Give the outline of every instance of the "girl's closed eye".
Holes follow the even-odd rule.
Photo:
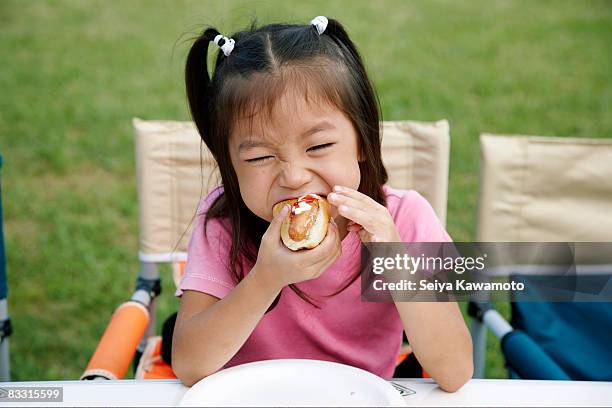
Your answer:
[[[273,156],[262,156],[264,157],[260,157],[251,159],[246,159],[245,161],[252,163],[261,162],[263,162],[270,158],[273,158]]]
[[[319,145],[314,146],[307,149],[307,151],[319,151],[327,148],[330,147],[336,143],[329,142],[331,143],[327,143]],[[275,157],[273,156],[261,156],[263,157],[259,157],[250,159],[246,159],[245,161],[251,163],[260,163],[264,162],[268,159]]]
[[[330,147],[336,143],[326,143],[324,144],[323,144],[311,147],[312,148],[307,149],[307,151],[315,151],[324,149],[328,147]]]

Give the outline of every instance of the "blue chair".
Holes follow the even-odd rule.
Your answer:
[[[9,346],[9,337],[12,331],[11,322],[8,316],[7,298],[8,292],[6,273],[6,262],[4,241],[3,226],[2,201],[2,185],[0,177],[0,381],[10,381]],[[3,162],[2,156],[0,154],[0,175]]]
[[[612,139],[600,139],[486,135],[480,137],[481,167],[477,225],[477,242],[612,242],[612,172]],[[589,380],[612,381],[612,303],[608,297],[600,296],[601,301],[573,302],[524,301],[520,293],[515,293],[511,305],[512,316],[509,323],[488,303],[469,303],[468,314],[472,317],[471,328],[474,350],[475,378],[484,378],[487,329],[491,329],[499,340],[511,378],[565,380]],[[580,265],[587,266],[578,272],[581,279],[592,277],[609,285],[612,267],[600,249],[581,254]],[[531,276],[520,275],[528,287]]]
[[[600,381],[612,381],[612,302],[514,302],[512,306],[512,326],[528,334],[541,348],[548,355],[555,359],[558,365],[572,380],[587,381],[591,380]],[[511,378],[518,378],[522,366],[518,366],[510,372]]]
[[[612,381],[612,329],[612,302],[513,302],[511,324],[506,321],[493,307],[490,303],[478,303],[470,302],[469,313],[472,318],[481,322],[496,335],[499,340],[506,363],[509,378],[518,379],[596,381]]]

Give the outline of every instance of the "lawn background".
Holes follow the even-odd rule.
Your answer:
[[[40,1],[0,0],[0,153],[5,157],[2,177],[9,284],[9,310],[15,330],[11,338],[11,364],[13,380],[78,379],[116,306],[130,296],[137,273],[138,217],[131,118],[188,120],[182,70],[189,41],[206,24],[213,24],[225,34],[244,27],[256,16],[261,23],[280,21],[306,23],[315,15],[327,15],[343,22],[363,55],[380,97],[384,120],[450,120],[452,144],[447,228],[456,241],[474,240],[479,158],[478,135],[482,132],[612,138],[612,58],[609,45],[612,38],[612,1],[364,1],[295,3],[284,1]],[[489,336],[487,378],[506,377],[497,342]],[[164,317],[177,308],[170,276],[166,272],[158,316]],[[508,316],[508,305],[500,304],[502,312]]]

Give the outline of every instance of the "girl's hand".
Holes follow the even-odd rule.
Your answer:
[[[332,218],[330,222],[326,236],[318,246],[312,249],[295,251],[290,250],[282,243],[280,230],[283,220],[288,212],[290,206],[286,204],[283,208],[271,222],[267,230],[263,235],[256,262],[251,273],[255,272],[267,285],[280,289],[290,284],[312,279],[320,275],[341,256],[341,243],[338,228]]]
[[[402,242],[401,238],[396,228],[392,218],[387,208],[378,203],[368,196],[351,188],[340,186],[334,186],[334,192],[327,196],[328,201],[333,205],[338,207],[338,213],[349,220],[347,227],[347,231],[357,231],[360,237],[363,242]]]

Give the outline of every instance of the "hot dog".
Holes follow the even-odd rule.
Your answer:
[[[281,226],[281,237],[284,244],[290,249],[294,251],[301,249],[310,249],[316,247],[323,240],[326,235],[330,219],[330,205],[326,199],[316,194],[307,194],[296,199],[284,200],[274,205],[273,210],[274,217],[282,209],[284,204],[290,204],[291,208]]]

